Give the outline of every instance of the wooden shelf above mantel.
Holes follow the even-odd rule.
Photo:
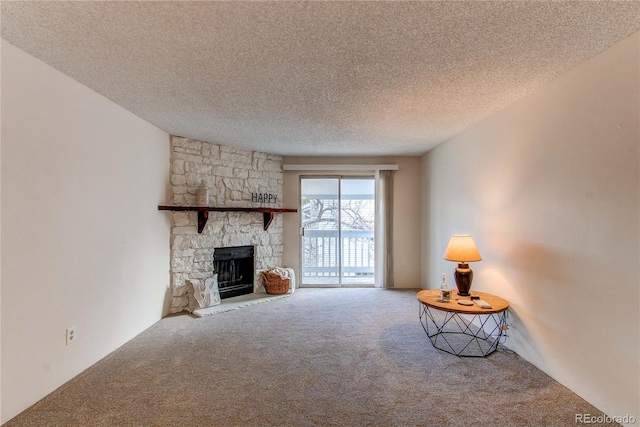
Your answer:
[[[264,230],[267,230],[271,224],[275,216],[275,213],[298,212],[297,209],[276,208],[256,207],[258,208],[246,207],[211,207],[189,206],[171,206],[159,205],[157,210],[172,211],[196,211],[198,216],[198,234],[202,233],[209,217],[209,212],[258,212],[263,214],[263,222]]]

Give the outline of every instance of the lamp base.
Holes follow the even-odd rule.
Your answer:
[[[473,271],[469,267],[468,263],[459,263],[457,268],[454,271],[454,276],[459,296],[470,296],[470,289],[473,277]]]

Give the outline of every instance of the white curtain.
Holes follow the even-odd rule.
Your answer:
[[[376,214],[375,237],[375,248],[376,256],[375,260],[376,278],[376,287],[392,288],[394,286],[393,273],[393,176],[394,170],[377,170],[375,175],[376,187]]]

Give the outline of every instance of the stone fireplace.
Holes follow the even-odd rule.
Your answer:
[[[171,141],[171,206],[195,206],[197,185],[204,181],[209,190],[208,205],[214,207],[263,207],[282,208],[283,177],[281,156],[239,149],[232,147],[172,136]],[[262,270],[282,265],[283,239],[282,215],[276,215],[268,230],[264,230],[262,213],[248,212],[210,212],[206,226],[200,235],[197,230],[197,212],[171,212],[171,241],[170,291],[172,296],[170,312],[175,314],[188,308],[187,281],[200,284],[214,275],[213,257],[216,248],[245,246],[251,246],[254,250],[253,292],[263,291],[259,275]],[[277,195],[276,203],[269,204],[252,202],[252,193],[268,193]]]

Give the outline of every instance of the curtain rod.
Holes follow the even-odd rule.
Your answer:
[[[375,164],[373,165],[361,164],[292,164],[283,164],[283,170],[288,170],[307,171],[311,170],[324,171],[356,171],[399,170],[399,166],[395,164]]]

